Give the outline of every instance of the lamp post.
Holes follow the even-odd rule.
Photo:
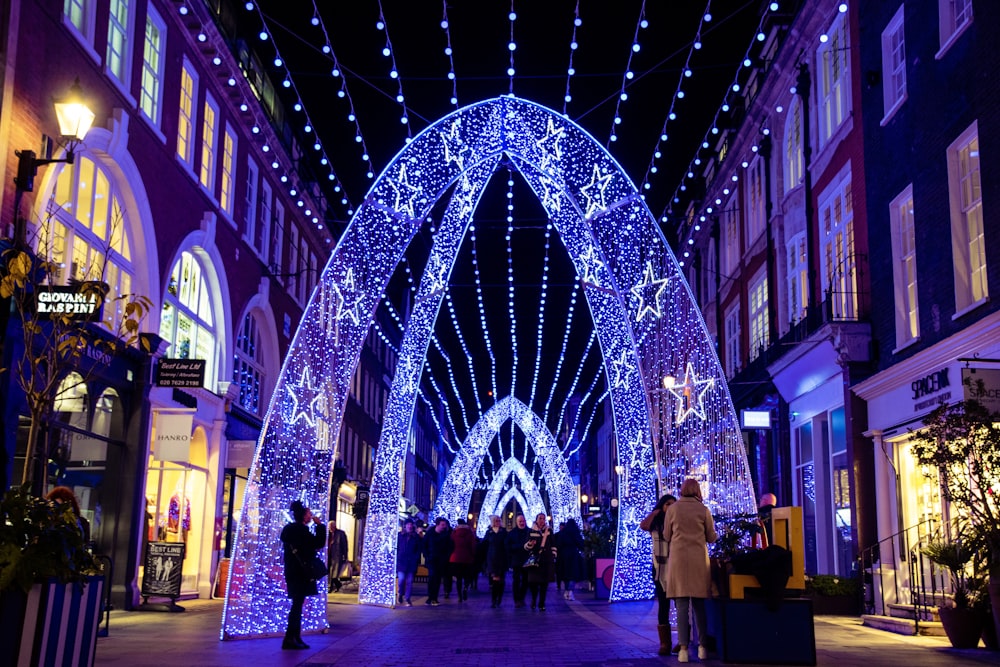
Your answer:
[[[96,116],[84,102],[82,89],[77,78],[65,97],[54,101],[55,111],[60,133],[60,141],[66,149],[66,157],[60,159],[38,158],[33,150],[17,150],[18,166],[15,180],[15,196],[14,203],[15,217],[14,240],[15,247],[23,247],[26,242],[26,228],[25,221],[20,214],[20,204],[23,193],[33,191],[35,177],[38,167],[53,163],[73,164],[76,149],[92,126]]]
[[[580,498],[581,502],[581,515],[586,518],[587,515],[587,506],[589,498],[588,494],[582,494]]]

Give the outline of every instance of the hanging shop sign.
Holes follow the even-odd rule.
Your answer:
[[[206,361],[202,359],[178,359],[160,358],[157,363],[154,382],[157,387],[203,387],[205,378]]]
[[[141,589],[141,596],[158,596],[175,598],[180,595],[182,570],[185,548],[185,543],[161,542],[148,542],[144,564],[144,571]]]
[[[1000,413],[1000,370],[994,369],[970,368],[962,368],[962,381],[965,400],[976,400],[992,413]]]
[[[746,430],[761,429],[768,429],[772,428],[771,417],[771,410],[757,410],[743,409],[741,413],[742,428]]]
[[[109,289],[106,283],[91,281],[86,281],[77,284],[65,286],[41,285],[35,287],[34,298],[34,312],[37,318],[48,320],[67,317],[72,321],[93,322],[99,321],[102,317],[105,296]]]
[[[193,417],[193,412],[156,412],[154,431],[153,454],[155,460],[166,461],[188,461],[190,457],[190,446]]]
[[[235,469],[244,468],[249,468],[252,464],[253,458],[257,444],[255,440],[235,440],[229,439],[227,443],[226,468],[231,468]]]

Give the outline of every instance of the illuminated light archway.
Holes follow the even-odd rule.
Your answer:
[[[511,488],[506,493],[497,503],[494,510],[488,514],[484,512],[480,512],[480,519],[477,528],[477,536],[482,537],[490,525],[483,518],[494,515],[501,516],[502,511],[512,500],[516,502],[522,514],[533,519],[533,517],[545,512],[544,505],[537,507],[531,507],[518,488]],[[526,518],[526,522],[530,525],[531,521]],[[481,526],[482,534],[479,533]]]
[[[514,97],[500,97],[462,108],[425,129],[397,155],[376,181],[335,248],[290,347],[268,414],[247,484],[243,513],[238,527],[222,625],[222,637],[266,636],[282,631],[289,605],[281,578],[279,535],[293,498],[319,508],[328,504],[334,449],[354,369],[380,299],[404,251],[434,204],[447,194],[451,198],[434,243],[406,331],[377,453],[366,531],[360,598],[363,603],[394,604],[395,539],[401,466],[426,346],[461,238],[478,198],[502,156],[506,156],[533,189],[557,230],[582,281],[605,361],[616,433],[617,462],[622,471],[618,535],[611,599],[644,599],[652,596],[650,537],[637,526],[655,500],[657,478],[665,490],[676,490],[686,475],[701,479],[707,504],[717,512],[748,513],[756,509],[737,419],[711,337],[670,249],[633,183],[599,142],[557,112]],[[306,600],[303,629],[326,628],[325,601],[315,596]],[[660,381],[667,376],[684,379],[664,389]]]
[[[478,479],[478,472],[490,444],[508,419],[518,426],[533,449],[547,487],[553,522],[557,525],[571,518],[580,523],[579,505],[576,499],[576,489],[570,477],[567,464],[560,448],[544,423],[530,408],[516,398],[508,396],[497,402],[474,424],[451,466],[435,503],[434,516],[445,516],[453,523],[468,512],[473,489]],[[501,478],[500,485],[510,474],[524,472],[519,476],[523,488],[528,494],[527,485],[537,489],[521,462],[511,457],[498,471],[495,478]],[[489,492],[484,500],[484,508],[491,507]],[[498,490],[491,500],[495,503],[500,494]],[[513,461],[520,465],[520,469],[515,468]]]
[[[482,538],[489,527],[488,522],[483,520],[484,517],[499,516],[511,499],[516,499],[522,512],[533,519],[538,514],[547,512],[538,487],[531,475],[520,460],[512,456],[506,460],[496,472],[481,506],[480,517],[477,527],[477,536]],[[514,477],[519,481],[520,487],[513,483]],[[511,488],[507,489],[507,479],[511,480]],[[501,499],[500,495],[506,490],[506,494]]]

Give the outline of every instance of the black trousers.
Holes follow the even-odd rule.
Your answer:
[[[498,575],[490,575],[490,579],[491,601],[495,604],[499,605],[502,599],[505,588],[505,572]]]
[[[540,608],[544,607],[549,583],[547,582],[532,582],[528,584],[529,589],[531,593],[532,603],[532,609],[537,605]]]
[[[428,567],[428,601],[437,601],[441,587],[443,578],[447,572],[447,565]]]
[[[512,568],[512,584],[514,603],[523,605],[528,588],[527,581],[527,575],[523,567],[516,566]]]
[[[670,602],[660,584],[658,580],[654,580],[655,595],[658,605],[658,625],[669,625],[669,614]]]
[[[291,608],[289,612],[285,639],[294,640],[301,640],[301,627],[302,613],[305,597],[305,595],[296,595],[291,597],[292,603]]]

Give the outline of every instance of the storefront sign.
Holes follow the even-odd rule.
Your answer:
[[[251,467],[256,447],[256,441],[252,440],[228,440],[226,463],[225,467],[234,469]]]
[[[202,359],[176,359],[160,358],[157,364],[156,370],[155,385],[161,387],[203,387],[205,378],[206,361]]]
[[[188,461],[190,457],[190,444],[193,419],[193,412],[157,412],[154,425],[155,431],[153,447],[154,459],[164,461]]]
[[[102,316],[104,297],[109,287],[104,283],[89,281],[75,285],[67,286],[36,286],[35,297],[35,314],[41,319],[51,319],[65,316],[74,321],[99,321]]]
[[[141,596],[160,596],[174,598],[180,596],[182,568],[184,557],[185,543],[155,542],[149,542],[145,556],[143,579],[141,589]]]
[[[966,400],[973,399],[979,402],[992,413],[1000,413],[1000,370],[994,369],[963,368],[962,377],[964,396]]]
[[[912,381],[910,387],[914,404],[914,412],[920,412],[933,407],[942,402],[947,402],[951,399],[950,382],[948,375],[950,369],[946,367],[919,379]]]
[[[742,429],[769,429],[772,427],[771,420],[771,410],[741,410],[742,424]]]
[[[78,433],[74,433],[72,437],[70,459],[73,461],[106,461],[107,457],[107,441]]]

